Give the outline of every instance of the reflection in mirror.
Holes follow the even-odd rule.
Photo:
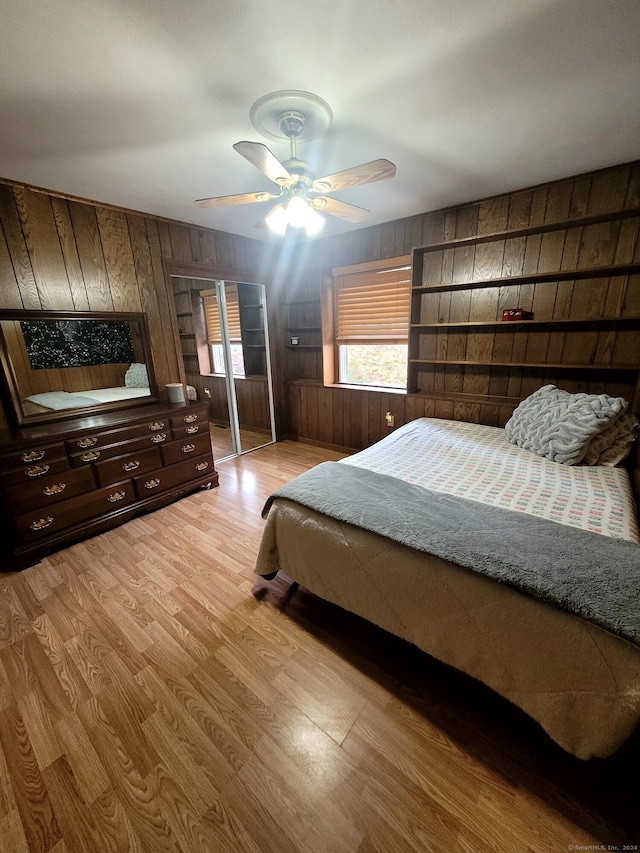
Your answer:
[[[219,460],[275,441],[266,313],[266,295],[264,285],[240,282],[172,277],[180,337],[183,349],[187,381],[197,385],[210,401],[210,418],[214,457]],[[189,349],[192,340],[198,355],[192,358]],[[197,376],[188,369],[197,367],[200,372]]]
[[[6,397],[11,404],[9,414],[17,424],[43,421],[102,411],[121,406],[147,402],[157,399],[145,319],[143,314],[96,313],[82,312],[5,311],[0,313],[0,326]]]

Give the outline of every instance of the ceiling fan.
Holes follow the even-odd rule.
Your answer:
[[[290,143],[290,157],[281,163],[263,143],[244,141],[234,144],[233,148],[278,186],[275,192],[262,191],[195,200],[196,206],[207,209],[277,200],[277,204],[256,224],[260,227],[266,225],[279,234],[284,235],[288,226],[305,229],[309,236],[318,233],[324,224],[322,213],[337,217],[356,224],[366,219],[370,211],[328,196],[335,191],[391,178],[395,175],[396,166],[387,159],[379,159],[316,179],[310,165],[297,157],[296,144],[299,138],[314,138],[326,130],[333,118],[328,104],[310,93],[289,91],[273,93],[262,98],[253,105],[250,118],[255,127],[267,136],[276,139],[287,138]]]

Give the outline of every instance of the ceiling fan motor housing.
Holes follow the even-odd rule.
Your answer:
[[[302,113],[295,111],[286,111],[279,116],[279,126],[283,135],[289,138],[297,138],[303,131],[305,124],[305,117]]]
[[[294,157],[282,162],[282,164],[297,183],[301,183],[308,187],[312,185],[314,177],[310,165],[306,162]]]

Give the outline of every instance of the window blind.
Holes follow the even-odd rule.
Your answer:
[[[408,340],[411,282],[411,272],[409,264],[388,269],[363,271],[336,275],[334,281],[336,327],[336,344],[341,345],[366,344],[406,344]]]
[[[209,344],[222,344],[220,317],[215,291],[206,291],[201,294],[203,300],[207,333],[207,340]],[[237,286],[225,285],[225,296],[228,328],[231,343],[241,343],[242,338],[241,334],[240,317]]]

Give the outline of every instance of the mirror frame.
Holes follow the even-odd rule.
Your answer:
[[[140,406],[159,402],[159,393],[155,375],[146,314],[131,312],[51,311],[45,310],[4,309],[0,311],[0,321],[80,320],[124,321],[134,324],[135,330],[140,340],[149,379],[150,396],[98,404],[94,406],[81,407],[34,414],[25,414],[22,404],[23,395],[21,394],[15,370],[10,358],[6,340],[0,325],[0,362],[2,377],[1,389],[3,405],[8,422],[12,426],[22,428],[35,424],[41,424],[98,415],[127,407]]]

